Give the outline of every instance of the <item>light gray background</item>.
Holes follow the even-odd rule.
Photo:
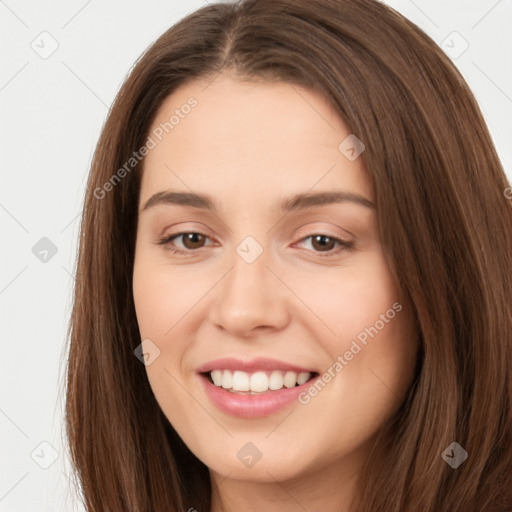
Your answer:
[[[50,0],[46,1],[0,0],[0,29],[2,64],[0,71],[0,136],[2,184],[0,191],[0,219],[2,234],[0,297],[2,354],[0,366],[0,512],[29,512],[82,510],[68,490],[69,463],[65,457],[62,420],[66,328],[69,316],[78,223],[85,182],[93,151],[109,106],[127,73],[143,50],[173,23],[206,2],[179,0],[122,1],[106,0]],[[512,31],[512,2],[504,0],[389,0],[389,4],[417,24],[449,53],[476,95],[509,178],[512,174]],[[34,254],[32,249],[45,236],[56,246],[56,254]]]

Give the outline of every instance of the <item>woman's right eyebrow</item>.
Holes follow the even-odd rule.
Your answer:
[[[188,192],[180,192],[162,191],[151,196],[146,202],[141,210],[141,211],[145,211],[155,206],[163,204],[172,205],[180,205],[189,206],[202,209],[206,209],[216,213],[217,209],[213,200],[206,195]]]
[[[286,199],[280,203],[279,207],[280,211],[285,212],[300,210],[337,203],[350,202],[369,208],[375,209],[374,203],[365,197],[356,193],[339,190],[321,192],[297,194]],[[164,204],[169,205],[176,205],[189,206],[201,209],[205,209],[217,213],[218,209],[215,204],[214,200],[208,195],[189,192],[181,192],[163,191],[155,194],[149,198],[141,209],[141,211],[145,211],[155,206]]]

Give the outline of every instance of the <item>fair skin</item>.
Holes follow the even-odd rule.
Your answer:
[[[212,482],[212,511],[354,511],[349,506],[358,474],[379,428],[396,411],[412,383],[417,347],[412,311],[395,284],[379,238],[377,210],[370,205],[348,200],[283,212],[278,204],[296,194],[342,191],[352,193],[374,204],[374,191],[362,157],[350,162],[337,147],[351,132],[320,94],[290,84],[246,81],[224,73],[211,82],[195,81],[179,89],[163,102],[151,129],[164,122],[192,96],[199,102],[146,156],[141,186],[133,283],[136,312],[142,340],[150,339],[161,353],[146,369],[151,388],[166,417],[193,453],[209,468]],[[403,307],[306,405],[295,400],[283,409],[263,417],[243,418],[221,411],[206,394],[196,368],[209,361],[228,356],[246,361],[264,356],[315,370],[322,376],[365,328],[372,326],[397,302]],[[167,191],[209,195],[217,210],[160,202],[144,209],[145,204],[154,194]],[[264,251],[249,264],[235,249],[250,235]],[[236,453],[250,441],[261,452],[261,459],[251,467],[241,463]],[[201,234],[177,237],[160,246],[157,241],[181,232]],[[352,244],[349,248],[337,243],[336,238]],[[172,249],[186,251],[175,255]]]

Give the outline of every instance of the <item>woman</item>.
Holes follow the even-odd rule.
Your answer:
[[[512,509],[512,330],[511,297],[512,212],[507,180],[474,97],[453,64],[422,31],[388,7],[374,0],[342,1],[245,0],[234,4],[212,4],[188,16],[162,35],[139,60],[116,98],[100,138],[89,178],[82,223],[68,367],[67,424],[71,456],[88,510],[170,511],[291,510],[504,512]]]

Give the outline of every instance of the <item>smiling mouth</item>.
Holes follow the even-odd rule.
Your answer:
[[[254,372],[234,371],[222,369],[217,369],[210,371],[201,373],[210,383],[216,386],[234,394],[242,394],[249,395],[260,394],[302,386],[319,375],[317,372],[298,372],[280,370],[268,371],[258,371]]]

